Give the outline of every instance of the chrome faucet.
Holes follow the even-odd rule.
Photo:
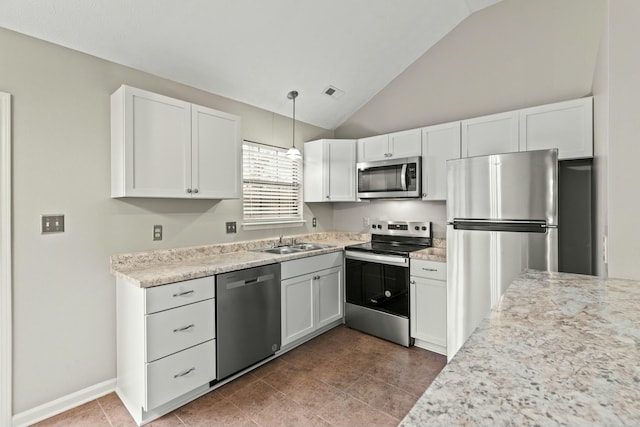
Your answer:
[[[282,232],[279,236],[278,245],[279,246],[283,246],[283,236]]]

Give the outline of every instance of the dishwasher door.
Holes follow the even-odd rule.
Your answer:
[[[280,264],[267,265],[218,275],[216,282],[216,298],[217,380],[221,380],[254,364],[274,354],[281,347],[281,299]]]

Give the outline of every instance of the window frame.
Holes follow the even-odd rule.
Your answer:
[[[244,229],[255,229],[278,228],[301,226],[305,223],[304,216],[303,181],[303,164],[302,159],[290,159],[286,157],[287,148],[272,145],[243,139],[242,146],[242,225]],[[292,198],[284,198],[282,202],[286,205],[287,201],[295,201],[295,207],[287,209],[297,212],[293,215],[285,215],[287,207],[271,205],[277,212],[273,215],[261,214],[260,210],[265,210],[266,204],[262,206],[258,203],[251,206],[248,200],[247,191],[251,185],[250,190],[257,194],[252,198],[257,199],[268,194],[269,190],[273,191],[279,188],[286,188],[293,189],[297,194]],[[267,179],[257,179],[256,171],[248,170],[248,168],[260,169],[261,167],[268,168],[267,164],[276,165],[266,171]],[[265,155],[261,158],[259,154],[254,153],[252,166],[246,163],[252,159],[245,147],[255,147]],[[263,166],[257,165],[254,161],[263,161]],[[254,177],[246,177],[253,172]],[[265,191],[260,192],[261,185]],[[290,168],[290,175],[287,173]]]

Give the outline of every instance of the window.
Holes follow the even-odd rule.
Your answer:
[[[246,225],[303,223],[302,182],[302,164],[301,159],[292,160],[285,155],[287,149],[252,142],[243,141],[243,220]]]

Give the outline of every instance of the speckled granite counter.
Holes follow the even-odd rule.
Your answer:
[[[471,426],[640,425],[640,282],[597,278],[589,276],[529,271],[518,277],[504,294],[502,299],[426,391],[402,422],[400,426]]]
[[[257,249],[272,247],[278,239],[269,239],[152,251],[111,256],[111,274],[140,287],[149,287],[223,273],[236,270],[342,250],[345,246],[370,240],[370,234],[333,232],[326,232],[292,236],[286,236],[284,242],[289,242],[293,239],[300,242],[315,242],[333,246],[333,247],[304,252],[281,255],[251,251]]]

